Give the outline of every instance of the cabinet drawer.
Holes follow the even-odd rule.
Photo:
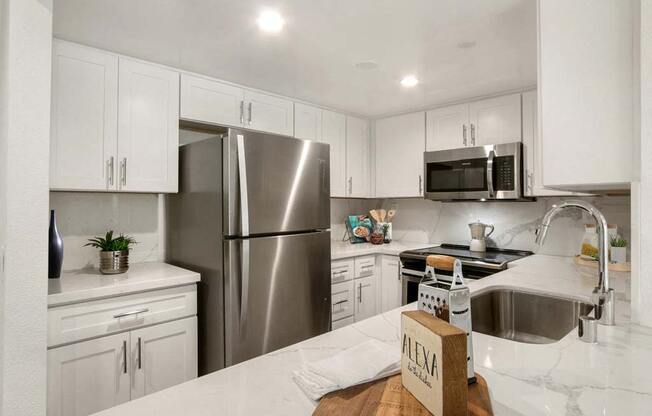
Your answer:
[[[64,344],[132,329],[158,323],[195,315],[197,311],[196,284],[134,294],[50,308],[48,312],[48,347]]]
[[[332,321],[334,322],[340,319],[354,315],[354,281],[350,281],[334,284],[331,286],[332,302]]]
[[[333,261],[331,264],[331,282],[334,283],[341,282],[353,279],[354,265],[353,259],[344,259],[346,260]]]
[[[359,257],[355,259],[355,273],[354,278],[360,278],[370,276],[374,274],[375,264],[375,254],[370,256]]]
[[[349,318],[344,318],[339,320],[332,323],[332,330],[335,330],[349,325],[354,323],[355,322],[354,317],[347,317]]]

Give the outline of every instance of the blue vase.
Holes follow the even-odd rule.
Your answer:
[[[57,228],[55,216],[55,211],[51,210],[50,216],[49,233],[49,261],[48,278],[59,278],[61,274],[63,259],[63,241]]]

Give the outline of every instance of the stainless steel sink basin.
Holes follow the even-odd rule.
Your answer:
[[[472,323],[473,331],[497,337],[525,343],[540,344],[552,343],[561,339],[577,326],[579,316],[588,314],[594,306],[574,300],[545,295],[536,294],[510,289],[496,289],[471,297]]]

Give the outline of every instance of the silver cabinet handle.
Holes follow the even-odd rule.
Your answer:
[[[141,369],[142,367],[142,356],[141,337],[138,337],[137,345],[138,349],[137,360],[138,358],[138,369]]]
[[[532,172],[528,172],[526,173],[527,181],[527,188],[531,191],[529,192],[533,192],[533,174]]]
[[[252,120],[252,104],[250,101],[248,104],[248,124],[250,127]]]
[[[466,146],[467,146],[467,129],[466,124],[463,124],[463,145]]]
[[[359,303],[362,303],[362,283],[359,283],[359,296],[358,294]]]
[[[112,316],[114,317],[113,318],[117,319],[128,316],[135,315],[142,313],[149,312],[149,309],[147,308],[143,308],[141,309],[135,310],[117,314]]]
[[[493,174],[493,165],[495,154],[496,153],[492,150],[491,150],[488,157],[487,164],[487,183],[489,195],[490,199],[494,197]]]
[[[109,186],[113,186],[114,184],[114,158],[112,155],[107,162],[108,167],[108,180]]]
[[[422,175],[418,175],[418,185],[419,193],[421,196],[422,192]]]
[[[244,102],[242,99],[240,102],[240,124],[243,125],[244,123]]]
[[[127,374],[127,344],[126,340],[123,340],[123,373],[126,374]]]
[[[471,124],[471,142],[474,147],[476,143],[475,137],[476,135],[476,129],[474,124],[472,122]]]
[[[348,302],[348,299],[344,299],[344,300],[339,301],[333,304],[333,306],[335,306]]]
[[[352,177],[349,177],[348,181],[349,192],[348,192],[350,196],[352,193]]]
[[[122,186],[126,186],[127,182],[127,177],[126,179],[127,173],[127,159],[128,158],[124,157],[121,162],[120,166],[121,174],[121,184]]]

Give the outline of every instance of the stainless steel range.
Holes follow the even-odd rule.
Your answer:
[[[507,269],[508,263],[534,254],[529,251],[489,248],[484,252],[478,252],[470,251],[468,246],[448,244],[443,244],[436,247],[414,250],[408,250],[400,253],[402,290],[402,303],[407,304],[417,300],[419,283],[428,281],[424,278],[426,267],[426,260],[427,256],[435,254],[452,256],[461,260],[464,279],[477,280]],[[438,280],[446,280],[448,276],[452,276],[451,272],[437,270],[437,276]]]

